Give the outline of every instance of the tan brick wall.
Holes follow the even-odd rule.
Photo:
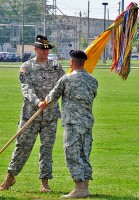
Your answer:
[[[24,45],[24,52],[28,51],[32,52],[36,52],[34,50],[34,46],[30,45]],[[22,56],[22,45],[17,45],[17,53],[20,54],[21,58]]]

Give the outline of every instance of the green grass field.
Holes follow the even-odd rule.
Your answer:
[[[105,200],[139,200],[139,117],[139,69],[132,69],[127,80],[123,81],[118,75],[108,69],[100,69],[97,66],[93,74],[99,81],[98,95],[95,100],[93,111],[95,119],[95,123],[93,131],[93,147],[91,155],[91,161],[93,168],[93,174],[94,180],[90,182],[90,187],[89,185],[91,196],[86,199]],[[50,181],[50,185],[53,190],[53,193],[45,194],[40,193],[40,180],[38,179],[39,169],[38,167],[39,137],[36,143],[30,158],[22,171],[16,178],[16,183],[12,188],[12,190],[0,192],[0,200],[20,200],[24,199],[31,200],[42,200],[46,199],[53,200],[61,199],[60,196],[72,190],[74,186],[68,170],[66,166],[63,149],[63,128],[59,119],[57,137],[53,153],[53,172],[54,178]],[[0,150],[16,132],[22,103],[22,97],[20,89],[20,85],[18,79],[18,68],[0,68]],[[0,156],[0,183],[2,183],[7,173],[7,167],[11,157],[12,152],[14,148],[15,142],[13,142]]]

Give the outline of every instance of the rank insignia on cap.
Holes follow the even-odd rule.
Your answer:
[[[45,49],[52,49],[53,47],[49,42],[46,36],[38,35],[36,38],[35,43],[33,45],[38,48]]]

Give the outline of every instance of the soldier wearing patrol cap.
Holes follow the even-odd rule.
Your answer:
[[[42,111],[40,115],[28,126],[20,136],[18,136],[15,149],[12,155],[12,158],[9,164],[8,169],[8,174],[5,181],[0,187],[0,191],[7,190],[15,183],[15,178],[21,171],[23,167],[27,161],[29,157],[39,132],[40,138],[40,152],[39,159],[40,173],[39,177],[41,180],[41,192],[50,192],[51,190],[48,184],[48,180],[53,178],[52,171],[52,151],[56,136],[57,122],[59,116],[60,118],[60,112],[58,102],[56,102],[50,107]],[[20,80],[22,92],[24,100],[21,113],[19,125],[19,130],[39,108],[43,109],[43,102],[46,96],[49,92],[55,85],[59,78],[63,76],[65,73],[61,65],[57,62],[58,63],[49,62],[48,58],[49,50],[53,48],[53,47],[49,42],[46,36],[38,35],[33,45],[35,46],[36,57],[33,58],[22,64],[20,68]]]

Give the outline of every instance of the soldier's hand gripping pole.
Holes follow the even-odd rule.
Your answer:
[[[14,139],[18,137],[24,130],[24,129],[28,127],[31,122],[42,112],[42,109],[39,109],[29,120],[25,123],[23,127],[19,130],[18,131],[9,141],[0,151],[0,154],[12,143]]]

